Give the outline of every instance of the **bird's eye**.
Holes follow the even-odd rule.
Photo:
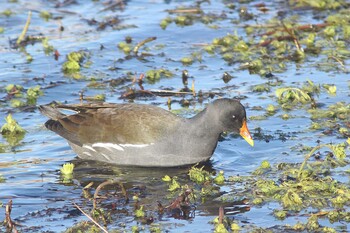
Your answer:
[[[232,116],[233,120],[236,116],[234,115]]]

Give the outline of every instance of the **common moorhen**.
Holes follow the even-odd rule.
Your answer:
[[[254,143],[246,124],[246,112],[244,106],[237,100],[222,98],[212,102],[202,111],[192,118],[183,118],[156,106],[140,104],[132,104],[92,103],[69,105],[45,105],[39,106],[40,112],[50,118],[45,124],[48,129],[65,138],[81,159],[96,160],[123,165],[148,166],[161,166],[165,167],[186,165],[208,160],[216,148],[220,134],[225,131],[239,133],[252,147]],[[62,113],[59,109],[73,110],[75,114],[69,115]]]

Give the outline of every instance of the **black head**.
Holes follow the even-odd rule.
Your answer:
[[[221,125],[222,131],[226,131],[231,132],[238,133],[251,145],[253,145],[253,141],[246,124],[246,113],[245,108],[239,101],[231,99],[224,98],[222,99],[218,99],[213,102],[210,111],[213,111],[218,118],[219,124]]]

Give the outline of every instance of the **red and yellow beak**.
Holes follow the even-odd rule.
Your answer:
[[[243,124],[241,128],[240,129],[240,133],[241,137],[247,141],[251,146],[254,146],[254,142],[248,129],[247,124],[245,118],[243,121]]]

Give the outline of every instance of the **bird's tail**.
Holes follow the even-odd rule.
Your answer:
[[[60,112],[58,108],[56,108],[55,104],[50,104],[46,105],[41,105],[38,107],[41,113],[49,118],[53,120],[56,120],[61,119],[66,116],[66,115]]]

